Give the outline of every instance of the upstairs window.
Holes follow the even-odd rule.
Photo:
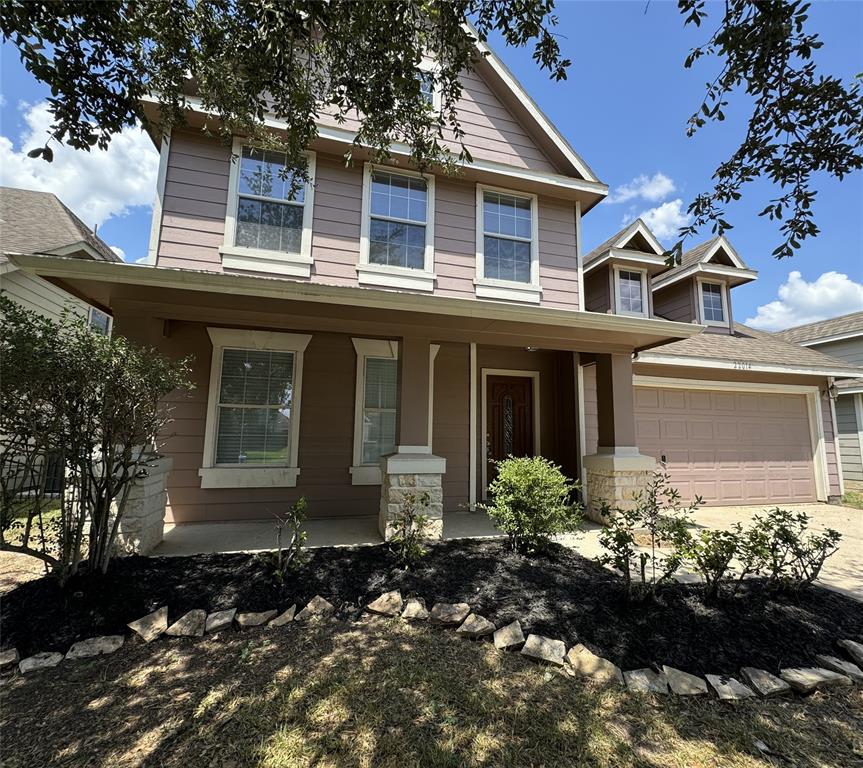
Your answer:
[[[435,77],[432,71],[424,70],[418,73],[417,78],[419,82],[421,95],[431,106],[435,106],[436,101]]]
[[[427,181],[421,177],[416,177],[374,170],[371,176],[371,198],[369,236],[369,263],[402,268],[425,269],[425,258],[428,196]]]
[[[106,313],[94,307],[90,307],[88,319],[88,323],[91,330],[98,334],[106,336],[110,336],[112,327],[112,317]]]
[[[266,151],[245,146],[241,151],[235,241],[235,246],[253,249],[300,253],[303,228],[305,197],[305,185],[294,188],[293,175],[286,172],[285,153]]]
[[[617,310],[619,314],[647,316],[646,295],[646,273],[642,271],[615,269]]]
[[[484,278],[527,283],[531,283],[531,248],[533,235],[532,228],[531,199],[505,194],[487,191],[483,195],[483,232]]]
[[[706,324],[716,324],[723,325],[727,322],[725,308],[724,286],[720,284],[716,283],[701,282],[701,297],[702,319]]]

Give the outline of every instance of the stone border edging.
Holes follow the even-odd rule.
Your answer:
[[[664,695],[693,696],[706,695],[711,688],[720,701],[736,701],[755,697],[770,698],[795,692],[804,695],[831,687],[863,684],[863,643],[848,639],[839,639],[836,644],[850,659],[820,654],[815,657],[820,667],[782,668],[778,677],[767,671],[751,667],[741,667],[740,674],[746,684],[731,676],[707,674],[704,678],[664,665],[661,670],[649,668],[623,671],[612,662],[594,654],[581,643],[567,649],[564,641],[530,633],[525,637],[520,621],[516,620],[500,628],[484,616],[473,612],[467,603],[435,603],[429,611],[423,598],[413,596],[404,601],[400,590],[390,590],[365,605],[362,611],[383,617],[422,621],[453,629],[457,635],[479,642],[490,639],[498,650],[516,652],[535,661],[557,667],[572,677],[585,677],[602,684],[615,683],[633,691]],[[202,609],[192,609],[169,625],[166,605],[126,625],[147,644],[163,636],[196,637],[214,634],[234,626],[278,628],[292,623],[326,618],[335,615],[335,606],[320,595],[315,595],[300,611],[295,604],[283,612],[273,609],[256,612],[240,612],[235,608],[208,613]],[[124,645],[125,636],[115,635],[89,638],[75,642],[67,653],[41,652],[21,660],[16,648],[0,651],[0,672],[16,665],[21,674],[57,666],[63,661],[92,658],[112,653]]]

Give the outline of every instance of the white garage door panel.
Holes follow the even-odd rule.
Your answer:
[[[637,440],[641,451],[659,458],[665,455],[672,482],[685,499],[700,495],[710,504],[748,504],[816,501],[816,486],[805,395],[769,393],[734,393],[722,391],[637,387],[635,399]]]

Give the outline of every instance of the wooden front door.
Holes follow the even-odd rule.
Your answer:
[[[488,482],[492,481],[496,475],[496,469],[493,462],[502,460],[509,456],[521,457],[534,455],[533,380],[528,377],[506,376],[488,376],[487,381],[487,409],[486,440],[488,467]]]

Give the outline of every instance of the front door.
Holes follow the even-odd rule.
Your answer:
[[[496,469],[494,462],[502,460],[509,456],[521,457],[534,455],[533,379],[529,377],[509,376],[496,376],[487,377],[487,408],[486,441],[488,468],[487,475],[489,483],[496,477]]]

